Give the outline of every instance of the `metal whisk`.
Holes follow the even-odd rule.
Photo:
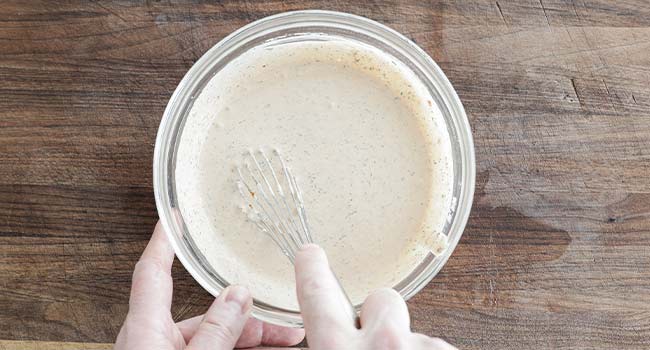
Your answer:
[[[237,184],[239,191],[248,207],[248,217],[257,226],[260,231],[269,236],[293,264],[295,260],[295,254],[303,245],[314,242],[309,226],[301,192],[295,178],[276,149],[271,150],[272,155],[269,159],[263,149],[254,152],[250,151],[245,154],[242,164],[236,168],[239,177]],[[346,303],[346,310],[357,327],[359,326],[358,316],[353,304],[339,282],[339,286]]]

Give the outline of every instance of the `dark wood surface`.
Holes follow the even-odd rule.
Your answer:
[[[535,0],[525,1],[379,1],[353,2],[284,1],[197,3],[159,1],[119,2],[4,1],[0,2],[0,339],[90,342],[113,342],[126,310],[131,271],[150,234],[157,217],[152,191],[151,162],[156,130],[168,99],[185,72],[206,50],[234,29],[261,17],[283,11],[307,8],[340,10],[367,16],[401,31],[425,49],[445,71],[463,101],[474,132],[477,160],[477,184],[474,208],[462,241],[438,277],[409,302],[416,331],[439,336],[464,349],[592,349],[646,349],[650,347],[650,28],[650,4],[646,1]],[[202,313],[212,298],[176,263],[174,317],[180,319]]]

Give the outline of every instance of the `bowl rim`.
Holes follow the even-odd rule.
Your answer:
[[[349,13],[320,10],[300,10],[280,13],[259,19],[236,30],[218,42],[202,55],[186,73],[171,96],[163,114],[156,138],[153,160],[153,187],[157,210],[163,227],[176,255],[184,267],[203,288],[214,296],[218,295],[227,283],[216,286],[209,280],[214,280],[214,275],[203,269],[194,267],[201,265],[195,253],[182,240],[183,229],[173,217],[180,216],[178,209],[172,207],[171,202],[175,199],[170,194],[170,188],[175,190],[169,168],[175,164],[175,153],[170,157],[170,149],[177,144],[179,133],[171,134],[177,128],[181,128],[186,118],[177,112],[194,97],[191,93],[201,79],[206,79],[206,73],[220,60],[248,39],[266,31],[278,30],[279,25],[301,26],[320,24],[332,26],[342,25],[348,26],[354,30],[364,30],[377,35],[383,40],[390,39],[387,44],[395,49],[412,51],[409,55],[434,86],[444,105],[438,107],[448,109],[457,134],[461,155],[460,166],[454,168],[454,177],[461,176],[460,192],[456,199],[452,222],[448,230],[450,234],[454,234],[443,254],[428,262],[417,278],[403,287],[402,295],[406,300],[418,292],[433,279],[446,263],[459,241],[467,222],[472,207],[475,179],[475,156],[471,128],[463,106],[455,90],[441,69],[426,52],[409,39],[393,29],[373,20]],[[301,327],[303,322],[299,314],[261,303],[254,303],[252,315],[260,320],[284,326]],[[457,168],[461,174],[456,174]]]

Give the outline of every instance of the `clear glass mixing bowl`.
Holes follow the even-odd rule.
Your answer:
[[[443,113],[452,144],[454,177],[452,206],[447,223],[443,232],[448,236],[449,248],[439,256],[430,255],[406,278],[394,287],[406,300],[418,292],[439,272],[457,245],[466,224],[472,204],[475,180],[475,166],[473,142],[470,127],[463,107],[451,84],[436,63],[420,48],[404,36],[381,24],[365,18],[345,13],[312,10],[282,13],[256,21],[236,31],[215,45],[194,64],[179,84],[169,101],[160,124],[155,146],[153,170],[153,184],[158,213],[178,258],[189,272],[202,287],[215,296],[229,284],[207,262],[195,245],[186,227],[178,205],[175,186],[175,170],[178,145],[186,117],[193,103],[212,76],[230,62],[246,51],[264,43],[313,40],[325,40],[332,37],[360,42],[378,48],[408,66],[428,89]],[[254,300],[253,315],[258,319],[279,325],[299,327],[303,324],[298,312],[283,309]]]

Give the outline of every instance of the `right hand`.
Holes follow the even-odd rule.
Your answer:
[[[411,349],[415,350],[426,349],[446,350],[455,348],[443,340],[411,332],[409,315],[406,303],[395,290],[387,288],[378,290],[368,296],[362,306],[360,317],[361,328],[357,330],[345,310],[345,302],[330,268],[324,251],[316,245],[311,244],[303,247],[297,254],[295,261],[297,289],[297,294],[309,346],[310,350],[367,349]]]

